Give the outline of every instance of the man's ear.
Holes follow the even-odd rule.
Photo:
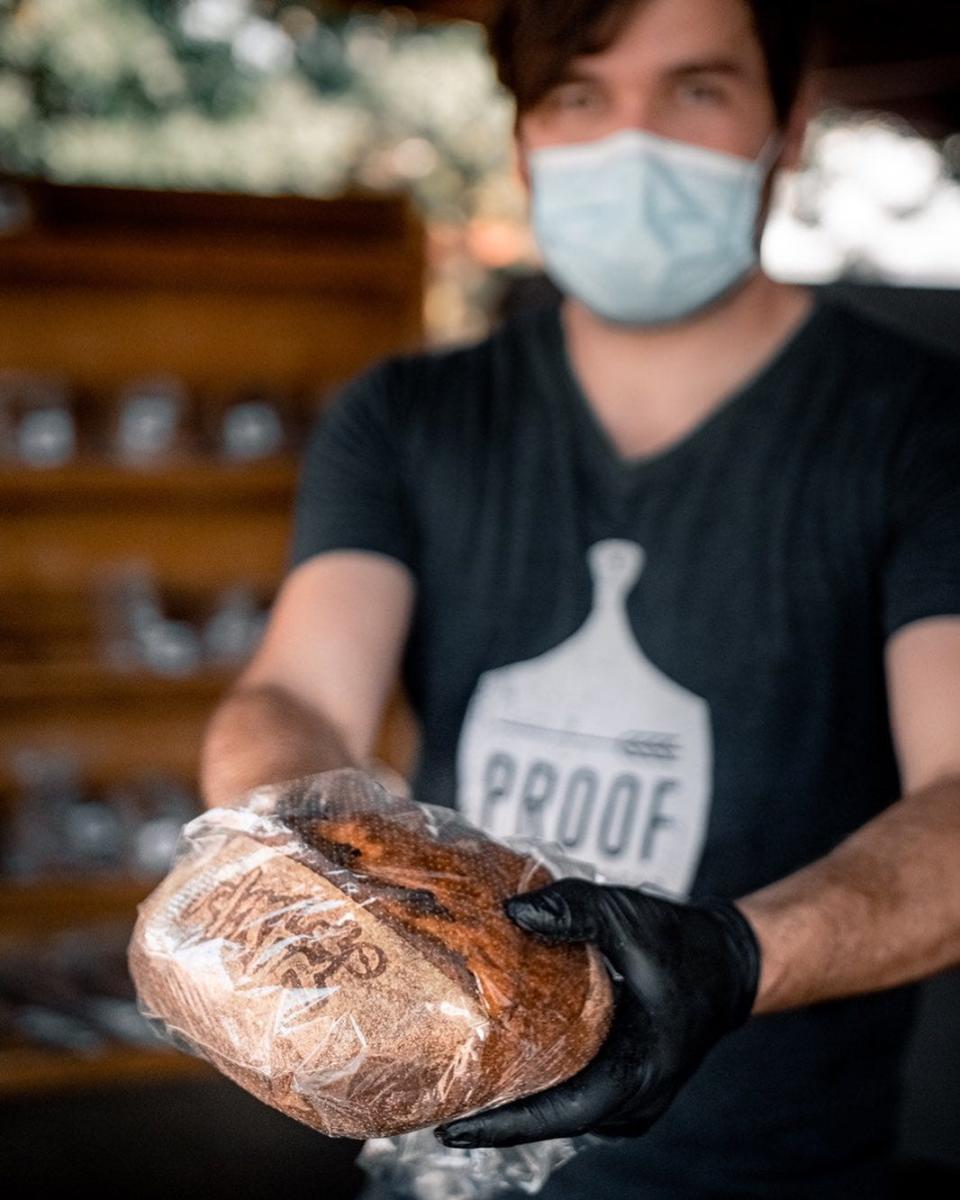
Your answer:
[[[809,124],[822,105],[822,84],[820,78],[812,71],[808,71],[801,82],[784,131],[784,145],[777,168],[790,170],[800,168]]]

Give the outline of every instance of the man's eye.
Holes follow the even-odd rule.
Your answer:
[[[600,98],[594,89],[579,87],[559,88],[552,97],[552,103],[554,107],[567,110],[586,110],[599,106]]]
[[[683,97],[699,104],[720,104],[725,102],[726,96],[722,88],[716,85],[702,82],[691,81],[682,85],[680,90]]]

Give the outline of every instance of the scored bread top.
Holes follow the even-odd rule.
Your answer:
[[[507,897],[544,886],[554,877],[543,864],[471,828],[457,812],[443,813],[389,794],[362,772],[343,770],[288,783],[277,799],[276,816],[303,841],[302,861],[372,911],[450,979],[473,992],[504,1037],[532,1047],[578,1039],[578,1024],[584,1045],[599,1048],[598,1030],[605,1031],[604,1010],[612,1005],[609,984],[597,952],[576,944],[547,944],[514,924],[501,907]],[[488,1044],[492,1056],[502,1052],[496,1035]]]
[[[505,898],[549,883],[552,874],[533,851],[520,853],[472,828],[459,813],[391,796],[365,772],[342,769],[255,790],[240,807],[209,810],[185,826],[175,867],[141,906],[127,958],[144,1012],[263,1101],[333,1137],[391,1136],[542,1090],[574,1075],[596,1054],[609,1029],[613,1006],[611,979],[595,946],[549,943],[517,927],[502,910]]]

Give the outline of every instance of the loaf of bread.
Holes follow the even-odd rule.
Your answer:
[[[608,1031],[613,1002],[610,979],[598,951],[586,944],[550,944],[516,927],[501,909],[505,897],[542,886],[553,877],[534,851],[523,855],[473,829],[458,813],[391,796],[366,773],[342,769],[255,791],[235,808],[212,809],[185,825],[173,870],[140,906],[128,958],[142,1013],[160,1024],[176,1043],[200,1055],[261,1100],[327,1135],[361,1138],[402,1134],[544,1089],[574,1074],[593,1057]]]

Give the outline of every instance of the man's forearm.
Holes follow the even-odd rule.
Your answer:
[[[851,836],[826,857],[790,876],[737,902],[753,925],[761,945],[763,965],[754,1013],[771,1012],[914,981],[960,962],[960,777],[946,779],[904,798]]]
[[[254,787],[354,764],[338,731],[314,709],[300,702],[287,690],[270,684],[239,688],[228,696],[215,711],[207,727],[201,756],[200,785],[205,807],[229,806]]]

